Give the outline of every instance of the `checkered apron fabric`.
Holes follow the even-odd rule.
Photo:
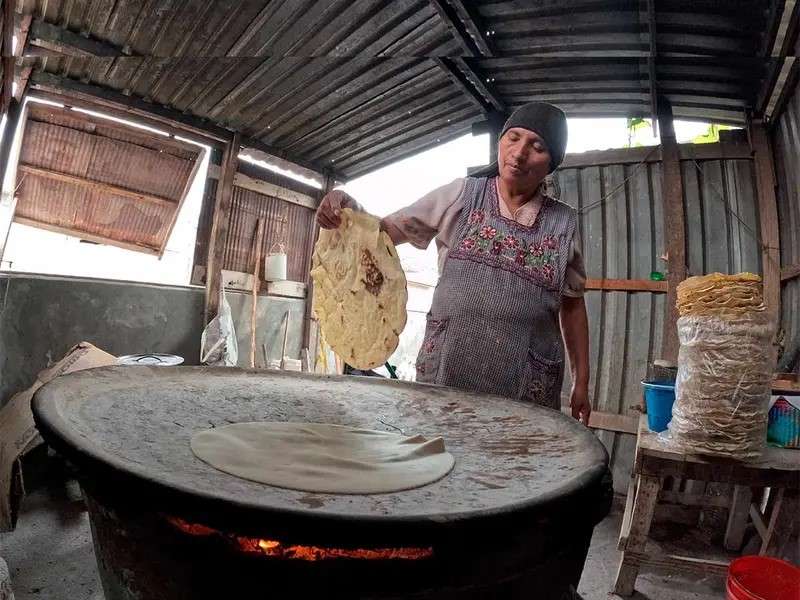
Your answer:
[[[576,226],[576,212],[571,208],[546,195],[534,225],[527,227],[501,216],[494,178],[467,178],[463,192],[464,208],[458,226],[458,240],[449,250],[427,319],[425,336],[417,361],[417,381],[530,401],[556,409],[560,408],[560,394],[564,373],[564,349],[559,324],[559,312],[570,245]]]

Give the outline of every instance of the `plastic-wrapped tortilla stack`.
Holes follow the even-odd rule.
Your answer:
[[[775,364],[774,327],[766,312],[760,277],[749,273],[731,275],[715,274],[690,278],[680,284],[677,289],[678,327],[680,346],[676,384],[676,398],[669,429],[673,443],[683,452],[745,459],[758,456],[766,443],[767,417],[772,375]]]

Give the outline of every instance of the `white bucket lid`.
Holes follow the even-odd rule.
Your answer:
[[[118,357],[117,364],[129,366],[133,365],[164,366],[175,366],[184,363],[184,358],[176,355],[153,353],[146,354],[135,354]]]

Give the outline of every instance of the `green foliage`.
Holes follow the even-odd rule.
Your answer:
[[[725,125],[720,125],[711,123],[705,133],[697,136],[690,141],[695,144],[715,143],[719,142],[719,132],[723,130],[729,130],[733,128]]]
[[[642,118],[627,118],[628,140],[627,147],[640,147],[643,145],[638,141],[634,142],[633,139],[636,135],[636,134],[652,127],[650,120]]]

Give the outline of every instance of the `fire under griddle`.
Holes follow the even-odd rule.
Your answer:
[[[440,387],[369,378],[317,376],[289,373],[191,367],[125,367],[100,368],[64,376],[41,388],[32,402],[36,422],[46,441],[76,465],[87,502],[99,571],[107,600],[158,600],[218,598],[309,598],[566,599],[579,581],[594,526],[608,513],[612,497],[605,450],[592,433],[564,414],[525,403]],[[244,421],[288,421],[319,422],[442,437],[457,461],[454,470],[440,481],[418,489],[379,495],[315,494],[268,486],[223,473],[196,458],[189,447],[192,434],[200,430]]]

